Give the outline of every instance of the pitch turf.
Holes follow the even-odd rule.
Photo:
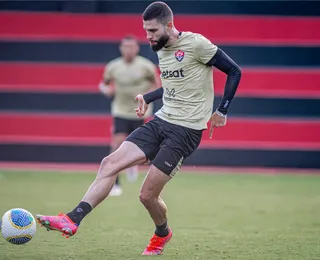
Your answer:
[[[277,175],[213,174],[193,174],[180,172],[166,188],[163,196],[169,208],[169,222],[173,230],[173,238],[166,248],[162,259],[192,260],[201,259],[286,260],[311,260],[320,259],[320,176]],[[124,196],[109,198],[85,219],[76,235],[68,239],[63,238],[59,232],[48,232],[43,228],[38,227],[36,235],[32,241],[25,245],[19,246],[12,245],[0,238],[0,259],[61,259],[142,259],[140,255],[153,232],[153,224],[138,198],[139,189],[143,175],[137,183],[127,183],[122,175],[124,182]],[[0,213],[2,214],[10,208],[19,207],[25,208],[33,213],[56,214],[60,211],[65,212],[73,208],[79,201],[94,177],[94,173],[27,172],[0,171]]]

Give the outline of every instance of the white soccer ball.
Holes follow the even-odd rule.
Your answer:
[[[24,244],[28,242],[32,239],[36,232],[36,223],[34,218],[31,213],[24,209],[19,208],[15,208],[8,211],[3,215],[1,223],[1,232],[3,237],[9,242],[17,245]]]

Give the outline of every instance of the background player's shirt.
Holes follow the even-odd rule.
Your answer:
[[[162,86],[164,88],[163,101],[163,107],[155,114],[160,118],[171,123],[198,130],[206,129],[209,120],[212,113],[213,100],[214,96],[213,89],[213,71],[211,66],[204,65],[216,54],[217,47],[202,35],[190,32],[183,32],[175,43],[168,47],[164,48],[157,52],[158,55]]]
[[[149,60],[141,56],[137,56],[131,63],[126,63],[121,56],[116,59],[109,62],[105,69],[104,74],[104,81],[113,81],[115,88],[115,95],[113,101],[111,105],[111,112],[114,117],[119,117],[127,119],[137,119],[134,109],[137,108],[137,103],[135,99],[136,95],[141,94],[147,93],[150,89],[151,84],[155,81],[155,65]],[[152,107],[149,107],[148,111],[149,113],[145,115],[150,116],[152,112]]]

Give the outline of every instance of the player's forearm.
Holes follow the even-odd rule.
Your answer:
[[[226,115],[230,106],[230,104],[235,94],[239,84],[241,77],[241,70],[239,66],[225,53],[220,49],[218,49],[216,54],[215,55],[208,63],[208,65],[213,66],[214,66],[220,70],[227,74],[227,78],[224,91],[224,94],[218,108],[218,111]]]
[[[144,95],[143,94],[144,102],[145,100],[146,104],[148,104],[152,102],[162,98],[163,94],[163,92],[164,92],[162,87],[160,87],[155,90]]]
[[[232,101],[238,87],[241,77],[241,71],[239,67],[238,68],[234,67],[233,69],[229,71],[227,78],[226,84],[225,85],[224,94],[220,103],[217,110],[226,115],[228,111],[231,101]]]

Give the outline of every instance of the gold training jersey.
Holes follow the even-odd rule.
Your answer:
[[[116,59],[109,62],[105,69],[104,74],[104,82],[113,81],[115,89],[115,95],[113,101],[111,105],[111,112],[114,117],[119,117],[127,119],[137,119],[136,114],[134,110],[137,106],[135,98],[138,94],[143,94],[147,93],[150,89],[151,85],[155,80],[155,65],[149,60],[141,56],[137,56],[131,63],[126,63],[122,57]],[[149,107],[147,117],[152,113],[152,107]]]
[[[209,120],[212,113],[213,100],[214,96],[213,87],[213,71],[211,66],[205,65],[216,54],[217,47],[202,35],[190,32],[183,32],[175,43],[168,47],[164,48],[157,52],[158,55],[162,86],[164,88],[163,101],[163,107],[155,114],[160,118],[171,123],[198,130],[206,129]]]

